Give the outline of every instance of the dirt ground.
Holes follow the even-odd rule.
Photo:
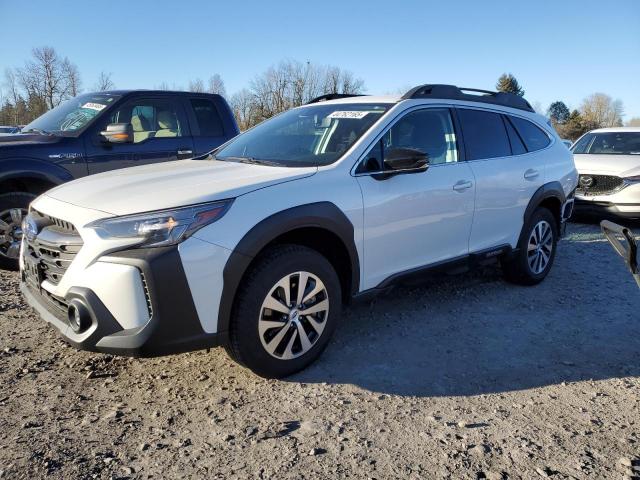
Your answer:
[[[640,478],[640,290],[594,224],[572,224],[560,247],[553,272],[540,286],[525,288],[503,283],[498,268],[487,268],[470,275],[435,279],[422,286],[397,288],[388,295],[348,308],[330,346],[315,365],[286,381],[263,380],[231,362],[221,349],[154,359],[129,359],[78,351],[61,342],[54,330],[36,317],[17,293],[18,274],[0,272],[0,478],[320,478],[443,478],[462,479],[541,478]]]

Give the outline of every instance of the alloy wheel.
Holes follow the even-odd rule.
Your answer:
[[[554,247],[554,241],[552,227],[547,221],[541,219],[534,227],[529,238],[527,252],[527,259],[529,267],[532,273],[539,275],[545,270],[549,263],[551,258],[551,254]]]
[[[318,277],[311,273],[303,271],[299,271],[288,275],[279,280],[271,289],[264,300],[260,309],[258,326],[259,336],[262,344],[266,351],[273,357],[284,360],[291,360],[307,353],[316,343],[320,337],[326,325],[329,311],[329,300],[326,287]]]
[[[13,208],[0,212],[0,256],[12,259],[16,259],[19,257],[20,245],[22,238],[22,222],[23,218],[27,213],[27,209]]]

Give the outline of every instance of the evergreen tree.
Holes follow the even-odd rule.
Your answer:
[[[551,104],[548,109],[547,114],[554,124],[563,124],[567,122],[569,118],[571,113],[565,103],[561,101],[556,101]]]
[[[520,85],[516,78],[510,73],[505,73],[500,76],[496,85],[497,91],[502,92],[513,93],[520,96],[524,96],[525,91]]]
[[[584,119],[578,110],[573,110],[570,114],[566,122],[563,124],[556,125],[556,129],[561,137],[574,141],[583,134],[592,129],[588,122]]]

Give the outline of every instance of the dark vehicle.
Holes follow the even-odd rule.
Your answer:
[[[230,108],[224,98],[215,94],[181,92],[132,90],[83,94],[68,101],[51,110],[24,127],[20,133],[0,137],[0,267],[17,268],[21,236],[21,222],[30,202],[38,195],[59,184],[88,175],[128,167],[195,157],[208,152],[237,135],[239,131]]]

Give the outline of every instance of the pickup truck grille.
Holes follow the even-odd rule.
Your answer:
[[[29,258],[30,263],[37,265],[42,280],[46,280],[56,286],[83,245],[82,239],[73,225],[68,222],[45,215],[33,210],[31,214],[39,227],[39,231],[35,238],[26,237],[24,256]]]
[[[613,193],[621,189],[623,185],[623,180],[621,177],[606,175],[597,175],[583,174],[580,175],[576,194],[583,196],[605,195]]]

